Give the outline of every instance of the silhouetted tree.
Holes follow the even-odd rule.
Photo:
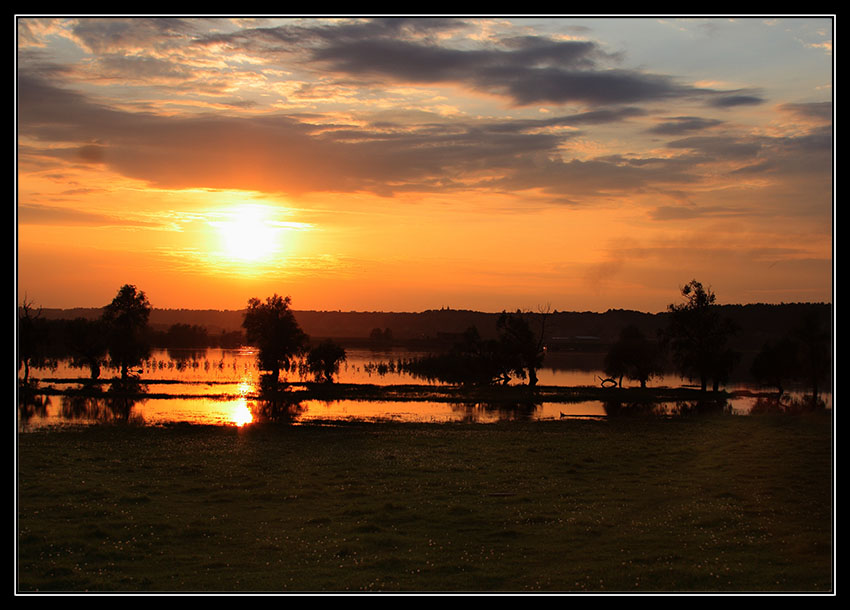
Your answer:
[[[416,376],[428,379],[434,379],[447,383],[454,383],[466,385],[483,385],[497,383],[508,383],[516,358],[507,354],[501,341],[493,339],[489,340],[482,339],[477,328],[473,325],[468,328],[448,352],[412,359],[399,365]]]
[[[102,320],[105,325],[109,355],[112,362],[120,367],[122,380],[127,380],[129,376],[129,368],[136,366],[149,355],[148,332],[148,322],[151,310],[151,306],[144,292],[138,291],[134,285],[127,284],[121,287],[112,302],[103,308]]]
[[[25,298],[18,310],[18,368],[23,367],[24,373],[23,382],[25,386],[29,381],[29,368],[39,366],[46,361],[46,336],[40,309],[35,309],[33,303]]]
[[[163,339],[165,347],[176,348],[196,348],[207,347],[210,342],[207,329],[201,326],[182,323],[175,323],[170,326]]]
[[[298,324],[290,307],[291,301],[289,296],[281,297],[276,294],[267,298],[265,303],[256,298],[250,298],[242,325],[245,329],[247,342],[258,349],[258,364],[261,370],[270,372],[272,382],[277,382],[281,368],[288,371],[294,358],[303,353],[308,338]]]
[[[799,376],[798,344],[790,338],[785,338],[775,342],[768,342],[763,345],[760,351],[753,360],[750,371],[757,381],[761,384],[775,387],[781,397],[784,391],[784,383]]]
[[[639,381],[642,388],[646,387],[647,381],[653,376],[662,372],[661,348],[657,343],[647,339],[635,325],[629,325],[622,329],[618,341],[613,344],[605,357],[604,370],[610,377],[619,379],[618,385],[622,387],[622,377],[626,375],[629,379]]]
[[[106,329],[102,320],[90,320],[83,318],[76,318],[67,325],[67,347],[70,357],[72,367],[89,368],[91,380],[99,378],[101,370],[101,363],[108,350],[107,336]]]
[[[499,331],[502,348],[509,364],[509,370],[521,378],[528,378],[528,385],[533,387],[538,383],[537,370],[541,367],[545,353],[543,346],[543,341],[546,317],[549,311],[541,312],[541,331],[536,334],[525,317],[518,309],[515,314],[502,313],[497,320],[497,326]]]
[[[715,391],[727,380],[740,355],[727,346],[729,338],[737,330],[731,320],[721,317],[715,294],[696,280],[692,280],[680,290],[685,299],[685,303],[668,305],[670,324],[664,336],[665,342],[670,344],[673,360],[681,374],[692,379],[699,379],[702,390],[706,390],[709,379],[713,380],[713,387]]]
[[[318,344],[309,351],[307,359],[307,364],[310,371],[315,375],[316,381],[322,382],[333,383],[333,376],[338,373],[341,363],[345,361],[346,357],[345,351],[340,345],[329,339]]]
[[[383,346],[390,344],[393,339],[393,334],[391,328],[382,329],[378,327],[372,329],[369,337],[371,342],[376,345]]]
[[[812,392],[812,403],[817,403],[821,382],[828,377],[831,363],[831,331],[824,325],[820,316],[813,312],[805,315],[802,321],[792,332],[798,344],[799,377],[808,384]]]

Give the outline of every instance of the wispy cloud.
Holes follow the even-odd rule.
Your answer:
[[[101,214],[73,209],[38,204],[20,203],[17,207],[17,222],[21,225],[85,226],[98,227],[116,227],[121,226],[128,227],[161,228],[161,223],[132,217]]]

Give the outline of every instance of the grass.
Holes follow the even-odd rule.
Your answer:
[[[333,591],[448,592],[829,592],[833,591],[833,417],[830,413],[804,416],[623,417],[606,420],[426,425],[413,424],[261,425],[238,428],[177,425],[164,427],[104,426],[18,435],[17,588],[20,593],[56,591],[199,592],[329,592]]]

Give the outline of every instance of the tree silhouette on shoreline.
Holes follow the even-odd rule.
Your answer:
[[[344,349],[332,340],[328,339],[313,347],[309,352],[307,358],[307,366],[318,382],[332,383],[334,375],[338,374],[341,363],[346,360],[346,354]]]
[[[278,382],[280,370],[290,370],[294,358],[304,352],[308,337],[299,326],[291,309],[291,300],[289,296],[283,297],[274,294],[263,302],[257,298],[249,299],[242,325],[246,333],[246,339],[250,344],[258,349],[258,366],[263,371],[267,371],[272,382]]]
[[[110,358],[114,364],[120,367],[122,381],[129,379],[129,369],[141,363],[149,354],[150,348],[147,340],[148,322],[152,308],[144,292],[138,291],[134,285],[124,284],[112,302],[103,309],[102,320],[106,327],[106,333]]]
[[[34,302],[25,298],[18,309],[18,366],[24,369],[23,385],[28,385],[30,368],[41,365],[45,360],[44,344],[45,340],[41,322],[41,309],[34,309]]]
[[[718,390],[721,383],[725,382],[741,355],[728,346],[729,339],[737,330],[730,319],[721,317],[714,292],[694,279],[681,288],[684,303],[668,305],[668,310],[671,315],[669,328],[663,333],[663,341],[670,346],[674,363],[683,376],[699,380],[701,389],[705,392],[710,379],[714,391]]]
[[[538,382],[537,370],[541,367],[545,355],[544,342],[545,321],[548,314],[548,310],[541,312],[542,318],[541,328],[539,334],[535,333],[525,316],[518,310],[514,315],[503,311],[497,321],[502,349],[511,371],[521,378],[528,378],[528,385],[533,388]]]
[[[655,342],[651,341],[634,325],[629,325],[622,329],[618,341],[612,345],[605,358],[604,367],[605,373],[612,378],[618,379],[618,386],[622,387],[622,380],[624,376],[640,382],[641,387],[645,388],[649,379],[663,371],[661,347]]]

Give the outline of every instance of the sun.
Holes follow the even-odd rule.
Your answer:
[[[214,223],[219,231],[224,252],[227,257],[234,260],[249,262],[269,260],[277,253],[281,246],[281,229],[273,220],[266,209],[260,206],[245,205],[237,208],[227,216],[231,219]]]

